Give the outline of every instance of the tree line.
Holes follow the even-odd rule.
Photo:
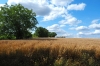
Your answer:
[[[38,37],[55,37],[57,34],[54,32],[49,32],[46,28],[40,27],[35,26],[39,23],[38,22],[36,18],[36,13],[31,10],[27,8],[26,8],[20,4],[12,5],[5,4],[5,5],[0,7],[0,39],[25,39],[30,38],[32,37],[32,33],[29,31],[35,30],[35,31],[34,35]]]
[[[55,37],[57,34],[54,32],[49,32],[46,28],[40,27],[38,27],[35,31],[34,36],[41,37]]]

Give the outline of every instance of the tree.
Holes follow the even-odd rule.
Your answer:
[[[35,35],[39,37],[48,37],[48,33],[49,31],[45,28],[41,27],[37,27],[36,32],[35,30]]]
[[[49,32],[49,37],[55,37],[57,34],[54,32]]]
[[[6,36],[7,38],[10,37],[16,37],[14,38],[19,39],[28,38],[32,36],[30,32],[30,30],[34,30],[32,29],[36,28],[36,26],[38,23],[38,22],[36,18],[36,15],[33,11],[28,9],[29,8],[26,8],[20,4],[13,5],[9,6],[8,4],[3,5],[5,6],[0,7],[0,36]]]

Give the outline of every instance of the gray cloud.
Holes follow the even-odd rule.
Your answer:
[[[28,8],[33,10],[37,15],[43,16],[48,15],[51,11],[51,10],[48,6],[44,5],[45,6],[40,6],[39,4],[28,2],[30,3],[22,3],[24,6]]]
[[[37,15],[42,16],[48,15],[51,11],[50,7],[46,4],[42,3],[39,2],[34,0],[32,1],[27,0],[26,2],[21,0],[16,1],[10,0],[8,0],[8,4],[10,5],[11,4],[16,4],[20,3],[21,4],[25,7],[29,9],[32,9]]]

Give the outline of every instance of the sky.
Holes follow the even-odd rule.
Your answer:
[[[49,30],[51,32],[56,32],[57,34],[57,36],[64,36],[70,38],[100,38],[100,0],[0,0],[0,6],[2,6],[6,3],[10,5],[12,4],[12,5],[20,3],[21,4],[25,7],[29,9],[32,9],[34,13],[35,12],[37,16],[36,17],[39,23],[37,26],[40,27],[40,26],[45,28]]]

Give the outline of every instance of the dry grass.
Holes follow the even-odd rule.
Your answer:
[[[17,55],[21,54],[20,53],[26,57],[32,58],[31,59],[30,61],[34,62],[34,66],[39,66],[39,63],[42,62],[40,65],[42,66],[46,66],[42,64],[44,64],[49,63],[47,64],[52,64],[47,66],[52,66],[52,65],[56,66],[60,66],[61,63],[64,66],[63,64],[67,65],[68,66],[74,66],[70,64],[70,65],[67,64],[72,62],[76,64],[76,66],[82,66],[82,62],[83,62],[83,63],[83,66],[84,66],[84,64],[87,64],[84,62],[82,61],[81,63],[78,61],[82,59],[85,61],[87,60],[89,61],[87,66],[89,65],[89,63],[93,61],[93,58],[96,62],[99,58],[100,60],[100,39],[87,39],[71,38],[66,38],[68,39],[62,38],[64,39],[58,38],[60,39],[45,39],[29,40],[0,40],[0,55],[3,56],[1,55],[6,55],[10,56],[12,53]],[[71,61],[73,60],[78,60],[76,61]],[[87,57],[85,60],[85,56]],[[86,55],[83,54],[87,53],[86,54]],[[64,62],[65,61],[67,62]],[[51,63],[52,62],[54,63]]]

